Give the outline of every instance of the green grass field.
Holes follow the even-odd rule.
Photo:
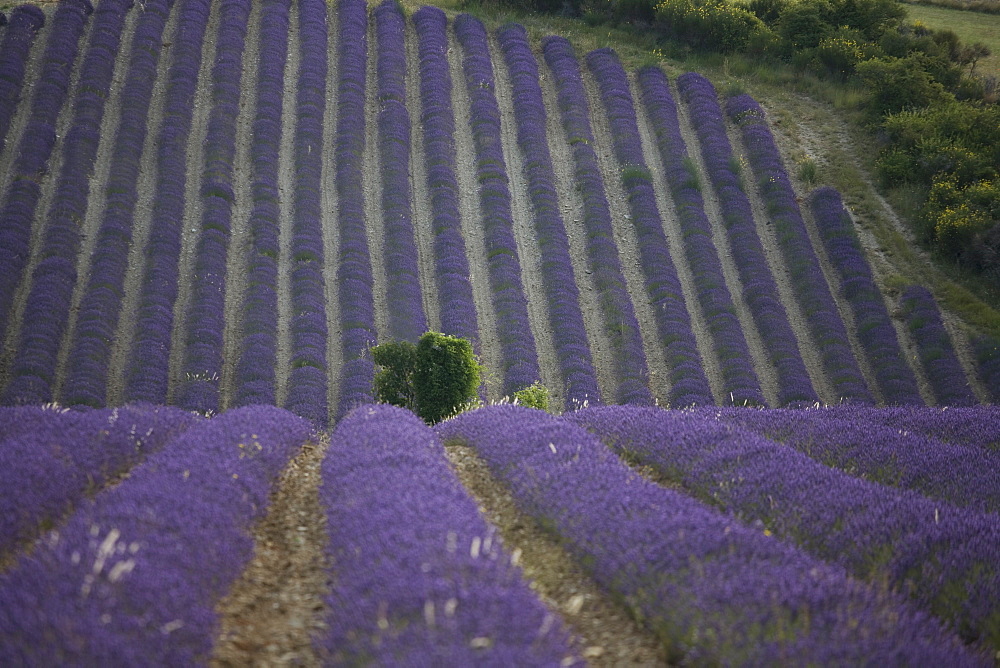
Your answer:
[[[1000,15],[968,11],[925,5],[907,4],[906,9],[910,20],[923,22],[927,27],[934,29],[951,29],[957,34],[963,43],[968,44],[981,41],[992,51],[992,55],[980,61],[977,65],[977,71],[994,76],[1000,76]]]

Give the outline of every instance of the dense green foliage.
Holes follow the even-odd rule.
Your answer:
[[[537,381],[528,387],[514,392],[514,401],[519,405],[542,410],[547,412],[549,409],[549,398],[547,388]]]
[[[405,341],[385,343],[372,348],[373,361],[380,367],[374,378],[374,393],[378,401],[406,408],[414,412],[428,423],[433,424],[453,415],[475,399],[481,376],[482,369],[468,340],[435,332],[426,332],[416,344]]]

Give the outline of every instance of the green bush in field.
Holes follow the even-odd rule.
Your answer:
[[[748,10],[724,0],[664,0],[656,6],[656,21],[668,34],[697,48],[727,52],[740,51],[750,46],[761,33],[770,32],[762,20]]]
[[[468,340],[435,332],[426,332],[415,345],[410,342],[391,342],[372,347],[373,359],[380,368],[374,378],[374,392],[378,401],[403,407],[412,410],[429,424],[433,424],[453,415],[475,398],[482,372],[482,368]]]
[[[530,386],[514,392],[514,402],[519,405],[539,409],[548,412],[549,408],[549,400],[547,388],[537,381]]]

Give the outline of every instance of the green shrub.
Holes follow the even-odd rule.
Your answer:
[[[903,58],[874,59],[858,63],[856,67],[858,75],[869,91],[865,104],[872,116],[877,119],[890,114],[909,109],[915,109],[948,102],[952,97],[945,90],[941,83],[934,80],[925,67],[926,55],[917,53]]]
[[[522,406],[539,409],[548,412],[549,408],[549,398],[547,388],[537,381],[530,386],[514,392],[514,402]]]
[[[656,20],[670,35],[696,48],[727,53],[744,50],[752,43],[757,35],[770,31],[761,19],[746,9],[729,3],[724,0],[663,0],[656,8]]]
[[[427,422],[433,424],[453,415],[475,398],[483,369],[473,351],[471,343],[465,339],[434,332],[426,332],[415,345],[409,342],[389,342],[372,348],[374,362],[381,367],[374,377],[374,392],[377,400],[410,409]]]

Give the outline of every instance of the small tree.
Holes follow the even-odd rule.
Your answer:
[[[378,400],[412,410],[429,424],[434,424],[454,414],[475,398],[480,381],[482,369],[468,340],[435,332],[426,332],[415,345],[408,342],[391,342],[372,348],[374,362],[382,367],[375,376],[374,390]]]
[[[514,394],[514,399],[516,403],[522,406],[539,409],[548,412],[549,408],[549,400],[547,388],[538,381],[532,384],[532,385],[517,391]]]

